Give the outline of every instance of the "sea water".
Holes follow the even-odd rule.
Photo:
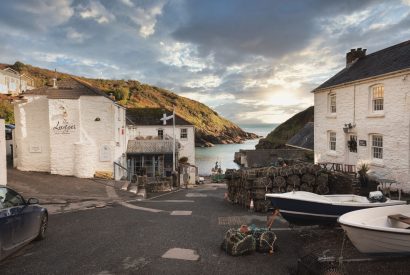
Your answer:
[[[234,154],[241,149],[255,149],[255,145],[258,143],[259,139],[252,140],[248,140],[241,144],[218,144],[213,147],[201,148],[196,148],[196,166],[198,166],[200,176],[201,175],[207,175],[211,174],[211,170],[215,165],[216,162],[221,165],[223,172],[226,169],[238,169],[239,167],[234,161]],[[260,136],[266,137],[266,135],[274,129],[278,124],[257,124],[251,125],[247,124],[245,125],[239,125],[244,131],[254,133]]]

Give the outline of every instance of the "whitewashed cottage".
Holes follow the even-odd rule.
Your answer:
[[[368,163],[372,172],[379,178],[392,179],[402,183],[405,191],[410,192],[410,48],[410,40],[388,48],[366,55],[366,49],[353,49],[346,54],[346,67],[314,90],[314,103],[315,107],[314,120],[314,144],[315,162],[327,162],[351,165],[357,165],[361,163]]]
[[[172,112],[159,108],[135,108],[133,109],[127,109],[127,152],[128,166],[132,174],[139,174],[142,167],[145,170],[148,176],[152,176],[156,175],[163,176],[170,176],[172,171],[173,153],[173,138],[175,134],[176,146],[175,150],[177,163],[180,158],[186,157],[189,164],[195,165],[195,126],[179,116],[175,114],[175,133],[173,129],[173,123],[172,119],[167,120],[165,126],[161,120],[165,116],[172,116]]]
[[[14,109],[16,127],[14,133],[14,164],[17,169],[27,171],[36,171],[49,172],[53,174],[68,175],[85,178],[92,177],[97,173],[114,175],[117,180],[125,174],[114,162],[124,166],[126,141],[125,127],[125,108],[117,104],[104,93],[79,80],[72,78],[59,81],[52,87],[44,87],[26,92],[22,100],[16,101]]]
[[[0,94],[12,94],[14,95],[22,93],[29,90],[34,89],[34,80],[26,74],[22,74],[10,68],[6,68],[0,71]]]

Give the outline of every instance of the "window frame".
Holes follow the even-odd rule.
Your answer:
[[[161,141],[162,140],[164,139],[164,129],[160,128],[158,129],[157,130],[157,135]],[[160,130],[162,133],[163,134],[160,134]]]
[[[186,128],[181,128],[180,131],[180,139],[186,140],[187,138],[188,140],[188,129]]]
[[[383,147],[383,135],[379,134],[372,134],[370,135],[371,147],[371,151],[370,149],[371,154],[371,158],[372,160],[381,161],[383,160]],[[379,138],[381,139],[377,141],[377,139],[375,142],[375,137]]]
[[[372,113],[383,113],[385,109],[384,106],[385,106],[384,85],[382,84],[375,84],[377,85],[372,85],[370,88],[370,100],[369,105],[371,114]]]
[[[336,132],[332,131],[329,131],[328,134],[328,147],[329,151],[337,152],[336,151],[337,141],[337,137]],[[331,139],[334,138],[334,140]],[[332,149],[333,148],[335,149]]]
[[[337,97],[335,92],[330,92],[328,95],[328,112],[331,114],[336,114],[337,112]],[[334,106],[333,104],[334,102]]]

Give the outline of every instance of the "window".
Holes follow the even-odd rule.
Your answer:
[[[372,152],[372,158],[375,159],[383,159],[383,136],[379,135],[372,135],[372,148],[371,146]]]
[[[336,133],[334,132],[329,132],[329,149],[333,151],[336,151]]]
[[[330,113],[336,113],[336,95],[335,93],[331,93],[330,95],[329,93],[329,109]]]
[[[188,137],[188,133],[186,128],[182,128],[181,131],[180,138],[183,139],[187,139]]]
[[[164,134],[163,129],[158,129],[158,138],[162,140],[164,138]]]
[[[21,195],[20,195],[14,191],[7,188],[0,188],[0,208],[8,208],[26,204],[25,203],[24,200]]]
[[[373,112],[382,111],[384,110],[384,86],[380,85],[378,85],[371,88],[371,106]]]

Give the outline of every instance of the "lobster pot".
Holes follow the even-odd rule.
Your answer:
[[[75,157],[74,166],[74,176],[81,178],[91,178],[94,176],[95,168],[95,164],[97,157],[97,150],[94,144],[80,143],[75,143],[74,146],[74,153]]]

